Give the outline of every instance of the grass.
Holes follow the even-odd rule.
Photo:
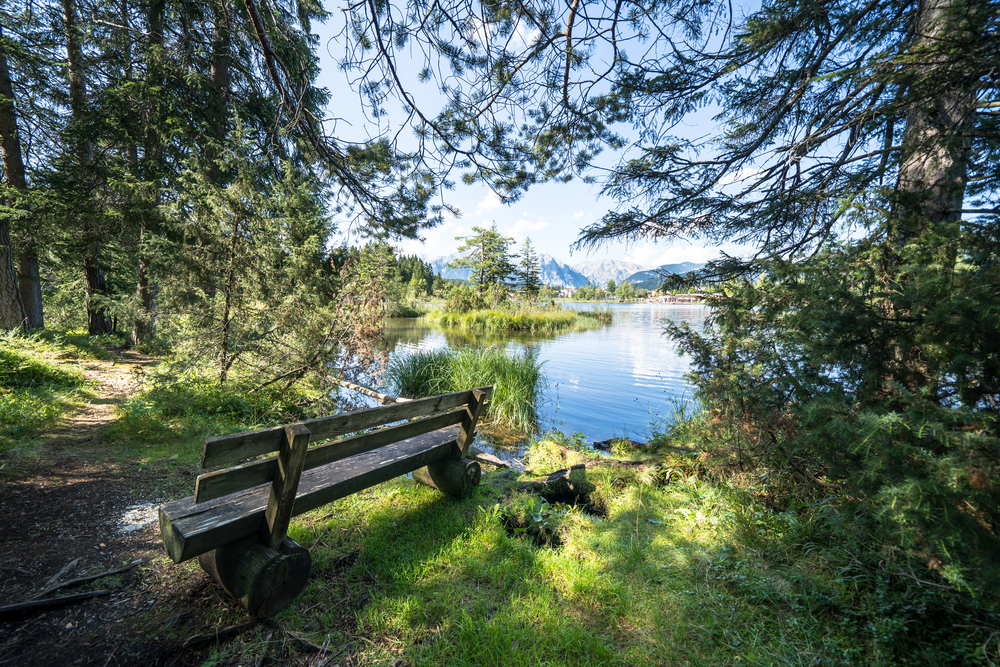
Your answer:
[[[353,664],[460,665],[986,665],[998,658],[994,618],[954,593],[893,570],[903,564],[873,529],[873,518],[835,501],[805,496],[779,507],[752,488],[714,478],[702,458],[681,453],[664,459],[665,475],[597,467],[581,472],[594,487],[589,500],[606,514],[604,518],[518,490],[516,477],[504,472],[486,473],[482,487],[461,501],[401,478],[348,497],[292,521],[291,537],[312,551],[314,576],[300,598],[277,618],[284,628],[351,656]],[[269,652],[265,636],[218,648],[218,661],[234,663]],[[528,451],[531,461],[564,465],[566,439],[555,436],[535,442]]]
[[[234,377],[224,386],[218,385],[214,376],[191,371],[176,376],[166,367],[149,377],[145,388],[122,403],[119,409],[119,418],[109,427],[109,435],[125,445],[132,457],[141,462],[171,459],[185,466],[197,466],[205,438],[277,425],[316,416],[305,412],[298,404],[306,402],[306,397],[296,388],[284,393],[275,385],[255,391],[253,378]]]
[[[493,386],[487,417],[497,426],[528,432],[535,430],[537,419],[535,407],[544,383],[541,365],[534,353],[512,354],[500,346],[481,348],[466,348],[458,351],[448,350],[423,351],[395,358],[387,368],[386,381],[400,396],[419,397],[464,390],[487,385]]]
[[[611,308],[598,309],[600,313],[554,307],[520,303],[515,303],[500,308],[476,310],[463,313],[458,312],[434,311],[426,316],[427,321],[438,326],[462,328],[470,330],[492,332],[551,332],[563,330],[580,330],[603,325],[611,322]]]
[[[59,421],[75,408],[86,384],[82,373],[58,362],[65,359],[76,359],[94,356],[88,347],[81,347],[60,337],[35,335],[25,336],[8,333],[0,335],[0,450],[5,450],[36,435]]]

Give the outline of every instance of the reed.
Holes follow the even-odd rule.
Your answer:
[[[493,389],[487,416],[495,426],[527,432],[534,431],[537,422],[536,403],[542,390],[544,380],[537,354],[530,351],[519,354],[511,353],[500,347],[493,346],[484,348],[469,348],[458,351],[444,350],[418,352],[393,360],[387,369],[386,378],[388,384],[401,396],[420,397],[490,385]]]
[[[611,318],[603,319],[584,311],[571,310],[558,307],[545,307],[527,304],[514,304],[494,309],[484,309],[465,312],[435,311],[426,316],[427,321],[440,326],[455,327],[473,330],[492,332],[548,332],[562,330],[586,329],[610,322]],[[612,311],[608,308],[603,310]]]

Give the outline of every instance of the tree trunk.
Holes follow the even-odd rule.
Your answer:
[[[911,51],[919,63],[913,72],[916,101],[909,108],[902,140],[903,153],[897,185],[900,219],[892,241],[897,251],[935,225],[957,226],[961,219],[971,147],[967,132],[974,124],[977,84],[964,75],[960,55],[942,52],[942,45],[967,40],[973,24],[964,0],[921,0],[915,18],[915,38]],[[952,45],[955,54],[962,50]],[[949,86],[941,82],[955,82]]]
[[[222,316],[220,374],[219,384],[225,384],[229,369],[235,358],[235,354],[229,355],[229,344],[231,320],[231,312],[235,287],[235,266],[239,233],[239,216],[237,215],[234,219],[226,286],[224,296],[224,308]]]
[[[0,330],[12,330],[23,326],[26,319],[17,284],[17,275],[14,265],[14,255],[7,220],[0,220]]]
[[[136,298],[140,309],[133,323],[130,338],[131,344],[138,345],[151,342],[156,337],[156,285],[151,283],[149,275],[151,264],[148,245],[150,237],[159,229],[157,213],[160,202],[159,180],[161,152],[160,126],[162,119],[160,100],[157,94],[153,93],[149,100],[145,122],[146,127],[142,166],[142,177],[152,194],[151,201],[144,202],[141,213],[137,265]],[[148,73],[150,90],[157,90],[163,84],[162,65],[163,19],[165,8],[164,0],[158,0],[151,3],[148,10],[148,31],[150,38],[150,51],[147,55],[149,62]],[[127,8],[123,1],[123,20],[127,20]]]
[[[895,322],[899,333],[894,343],[888,378],[912,389],[926,385],[930,380],[919,346],[909,338],[922,313],[921,299],[933,298],[923,293],[922,276],[933,267],[940,267],[928,286],[937,285],[940,290],[950,283],[957,257],[961,218],[971,151],[968,130],[973,127],[978,83],[966,74],[962,43],[972,38],[977,11],[965,0],[920,0],[914,18],[914,39],[908,53],[913,64],[908,74],[913,102],[907,110],[896,193],[897,200],[891,221],[884,265],[886,281],[892,296],[886,306],[889,321]],[[921,267],[917,273],[906,268],[907,264]]]
[[[228,107],[230,79],[230,34],[228,10],[226,3],[221,1],[214,4],[214,22],[212,40],[212,49],[210,73],[210,82],[212,90],[212,103],[213,140],[206,149],[206,155],[209,165],[209,180],[214,185],[218,185],[221,179],[221,166],[219,162],[221,155],[221,149],[227,138]]]
[[[84,266],[86,297],[86,303],[88,319],[88,333],[92,335],[114,334],[114,324],[106,305],[99,300],[107,291],[105,273],[99,264],[100,256],[100,249],[97,245],[84,259]]]
[[[17,263],[20,276],[14,268],[14,251],[8,222],[3,221],[4,230],[0,232],[0,270],[5,275],[0,282],[0,328],[9,329],[25,325],[29,328],[41,328],[43,324],[42,302],[37,255],[33,240],[22,238]],[[26,190],[26,177],[17,125],[12,84],[5,54],[0,50],[0,150],[10,206],[16,208],[18,195]],[[11,288],[11,275],[15,286]]]
[[[82,242],[88,328],[90,335],[114,333],[114,325],[103,298],[108,292],[103,270],[99,264],[103,245],[99,230],[94,229],[92,221],[85,219],[83,223],[83,237]],[[62,0],[67,59],[70,105],[73,124],[81,124],[86,110],[86,88],[83,65],[83,57],[79,39],[76,15],[73,0]],[[93,147],[89,141],[79,139],[73,148],[78,163],[85,167],[93,161]]]

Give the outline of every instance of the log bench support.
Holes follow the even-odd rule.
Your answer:
[[[168,555],[177,563],[197,557],[202,568],[253,616],[264,617],[275,614],[294,600],[308,582],[311,560],[308,550],[286,537],[290,518],[411,471],[414,480],[460,498],[478,486],[481,474],[479,463],[466,457],[492,388],[485,387],[284,426],[208,439],[201,459],[204,468],[278,452],[275,456],[200,475],[193,496],[164,504],[159,510],[161,535]],[[405,422],[319,445],[313,443],[401,421]]]

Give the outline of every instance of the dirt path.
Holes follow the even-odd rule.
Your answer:
[[[44,598],[108,589],[110,594],[47,611],[0,618],[0,665],[64,665],[201,664],[206,656],[189,651],[185,657],[178,644],[185,636],[188,623],[197,631],[205,625],[205,612],[217,601],[201,572],[166,567],[156,523],[156,508],[178,481],[161,470],[143,470],[139,464],[122,463],[104,433],[116,416],[115,407],[139,388],[138,376],[156,360],[133,352],[116,350],[111,361],[84,361],[83,366],[93,393],[69,420],[52,428],[30,455],[0,456],[0,606],[21,602],[42,590],[60,571],[59,582],[117,569],[139,560],[133,568],[121,574],[53,592]]]

